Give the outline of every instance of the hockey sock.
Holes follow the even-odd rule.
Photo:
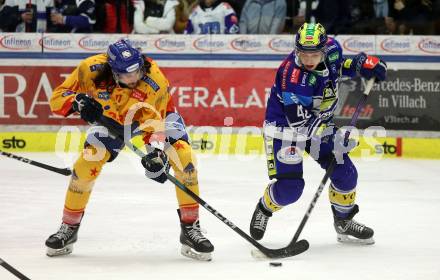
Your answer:
[[[261,198],[261,202],[265,209],[273,213],[281,209],[284,206],[279,205],[275,200],[274,198],[272,189],[274,184],[269,184],[266,188],[263,197]]]
[[[181,222],[186,224],[193,223],[199,218],[199,207],[197,203],[196,205],[188,206],[180,206],[180,218]]]
[[[334,206],[336,211],[336,215],[340,218],[346,218],[352,211],[355,204],[356,190],[355,188],[351,190],[345,191],[339,189],[335,187],[332,182],[329,188],[329,197],[330,203]]]
[[[65,205],[63,212],[63,216],[62,221],[67,224],[70,225],[79,225],[81,221],[84,214],[84,209],[73,210],[68,208]]]

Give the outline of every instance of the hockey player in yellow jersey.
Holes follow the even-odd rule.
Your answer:
[[[147,177],[163,184],[167,179],[165,172],[172,168],[176,178],[197,195],[199,191],[197,176],[196,160],[188,139],[183,119],[174,108],[171,97],[168,91],[169,83],[155,62],[143,55],[126,41],[122,40],[109,46],[106,54],[95,55],[83,60],[64,82],[54,90],[50,101],[51,111],[65,117],[77,113],[85,121],[94,126],[88,135],[82,152],[73,167],[73,172],[66,195],[61,228],[46,240],[47,256],[57,256],[71,253],[78,234],[79,227],[94,184],[104,165],[114,160],[125,144],[117,138],[108,134],[102,123],[119,131],[127,137],[127,130],[130,135],[141,134],[149,152],[141,161]],[[200,231],[198,204],[176,186],[176,194],[179,206],[178,213],[181,225],[180,241],[182,245],[181,254],[199,260],[210,260],[214,247]]]

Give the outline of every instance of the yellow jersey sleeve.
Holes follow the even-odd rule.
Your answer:
[[[96,55],[83,60],[65,80],[63,83],[54,89],[50,101],[50,107],[53,112],[58,115],[67,116],[72,113],[71,107],[76,94],[79,93],[91,93],[95,92],[95,88],[94,79],[96,78],[99,66],[105,63],[106,59],[105,55]]]

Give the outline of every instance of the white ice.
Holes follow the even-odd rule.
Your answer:
[[[59,228],[68,178],[4,157],[0,157],[0,257],[31,279],[164,279],[292,279],[440,279],[440,178],[440,161],[386,159],[376,162],[355,160],[359,173],[357,200],[361,210],[356,219],[374,228],[376,245],[363,247],[338,244],[332,224],[332,218],[326,190],[322,195],[301,236],[310,242],[311,248],[301,255],[281,260],[283,267],[269,267],[269,261],[257,261],[250,256],[252,246],[211,214],[201,208],[201,222],[215,248],[212,262],[199,262],[182,257],[179,252],[179,230],[174,189],[170,183],[160,185],[143,177],[137,157],[129,153],[122,153],[116,161],[106,166],[96,184],[72,255],[50,259],[45,254],[44,240]],[[252,211],[267,182],[265,162],[262,158],[235,158],[201,157],[199,161],[199,173],[202,198],[242,229],[247,232]],[[323,171],[311,159],[305,159],[306,188],[299,202],[283,209],[270,220],[265,238],[260,242],[271,248],[283,247],[290,241],[323,175]],[[29,153],[23,155],[36,160],[60,166],[66,164],[53,154]],[[0,280],[17,279],[0,266]]]

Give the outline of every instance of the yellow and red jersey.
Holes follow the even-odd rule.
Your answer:
[[[107,60],[107,54],[98,54],[85,59],[79,65],[66,79],[63,83],[54,90],[50,102],[51,110],[56,114],[67,116],[73,112],[71,108],[74,98],[77,93],[84,93],[92,97],[102,105],[103,111],[103,116],[110,118],[122,125],[126,124],[130,124],[137,121],[144,132],[144,139],[147,140],[153,132],[163,131],[166,113],[175,110],[168,89],[170,84],[155,62],[148,58],[151,65],[149,73],[144,73],[135,89],[124,88],[114,84],[112,81],[102,82],[97,85],[95,81]]]

